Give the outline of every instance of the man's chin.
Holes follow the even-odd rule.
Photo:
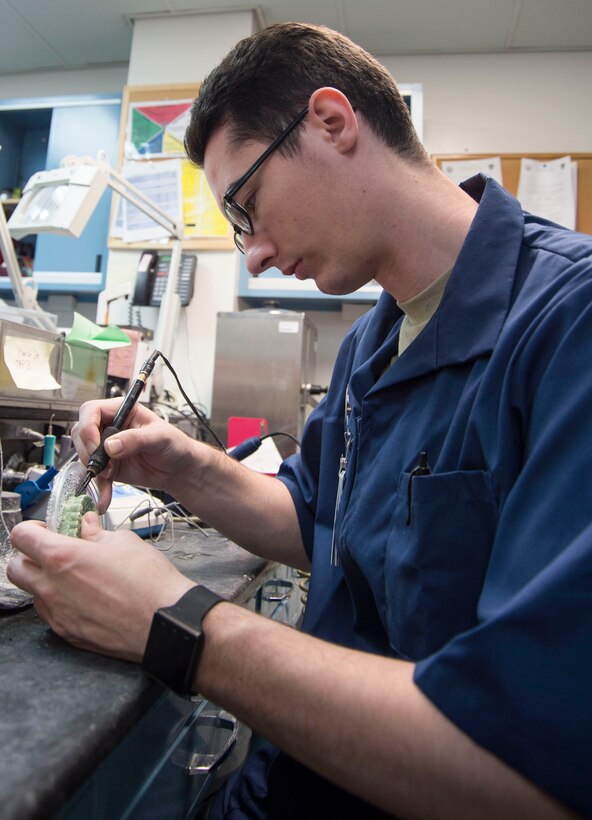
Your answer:
[[[319,291],[327,295],[340,296],[348,295],[356,291],[355,290],[347,286],[343,283],[334,283],[332,282],[328,283],[315,280],[315,283]]]

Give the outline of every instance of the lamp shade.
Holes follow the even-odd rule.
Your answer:
[[[95,165],[78,165],[39,172],[33,175],[25,186],[21,200],[8,221],[8,230],[14,238],[19,239],[26,235],[47,232],[76,237],[80,235],[109,182],[107,176],[101,168]]]

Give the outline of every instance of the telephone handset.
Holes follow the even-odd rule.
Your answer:
[[[156,273],[158,262],[158,253],[154,251],[145,251],[141,255],[137,270],[133,300],[133,304],[137,306],[150,305],[155,282]]]

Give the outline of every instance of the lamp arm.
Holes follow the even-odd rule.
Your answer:
[[[168,358],[172,358],[172,352],[174,347],[175,335],[177,331],[181,305],[179,296],[177,292],[177,284],[182,252],[182,243],[180,238],[175,238],[172,243],[170,263],[166,286],[161,303],[155,335],[155,348],[159,350]]]
[[[175,330],[177,326],[180,308],[180,300],[176,291],[182,251],[182,223],[175,220],[162,210],[141,191],[107,164],[99,163],[108,177],[108,185],[120,195],[125,198],[168,232],[172,238],[172,244],[170,264],[165,292],[161,302],[154,341],[156,349],[160,350],[165,356],[170,357],[174,346]]]

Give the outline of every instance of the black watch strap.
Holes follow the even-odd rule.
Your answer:
[[[202,621],[209,610],[224,599],[205,587],[199,585],[190,589],[172,606],[161,608],[155,612],[142,662],[143,671],[182,696],[191,696],[193,676],[203,649]]]

